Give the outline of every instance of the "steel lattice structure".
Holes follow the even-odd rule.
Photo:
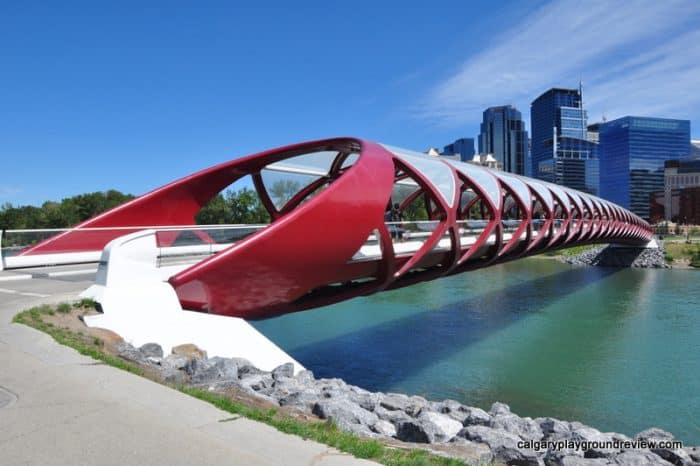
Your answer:
[[[287,146],[227,162],[177,180],[85,222],[22,253],[29,254],[101,248],[118,233],[106,231],[99,234],[81,235],[80,228],[98,227],[193,224],[196,213],[228,185],[248,175],[272,221],[268,226],[168,278],[184,308],[253,319],[308,309],[355,297],[513,260],[552,249],[591,243],[623,243],[642,246],[652,239],[651,226],[632,213],[603,199],[564,187],[456,161],[421,154],[353,138],[337,138]],[[395,203],[401,216],[419,204],[427,218],[421,221],[387,222],[388,213]],[[294,189],[286,196],[276,197],[272,175],[281,173],[304,180],[290,184]],[[173,234],[163,233],[158,240],[166,245],[176,240]]]

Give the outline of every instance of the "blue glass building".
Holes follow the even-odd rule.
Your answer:
[[[531,128],[532,134],[530,159],[531,163],[530,170],[533,177],[559,184],[597,195],[597,179],[594,172],[598,169],[597,162],[592,161],[597,158],[597,144],[588,139],[587,122],[587,114],[583,108],[580,89],[551,88],[531,103]]]
[[[525,175],[525,165],[527,157],[528,143],[528,133],[525,128],[521,113],[513,106],[508,105],[487,108],[483,113],[483,120],[481,124],[478,146],[480,154],[492,154],[499,164],[502,164],[504,171]]]
[[[690,155],[690,120],[685,120],[627,116],[600,125],[600,196],[622,206],[643,218],[649,219],[649,204],[650,194],[655,191],[664,191],[664,164],[666,160],[677,159],[687,159]]]
[[[460,156],[460,160],[464,162],[471,161],[475,153],[475,143],[474,138],[460,138],[455,141],[451,144],[445,146],[441,155],[450,155],[448,156],[458,155]]]

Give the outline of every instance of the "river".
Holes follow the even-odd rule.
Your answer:
[[[670,431],[687,444],[700,445],[700,272],[692,270],[640,270],[569,266],[555,260],[537,258],[521,260],[313,310],[257,322],[253,325],[320,377],[336,377],[373,391],[389,391],[420,395],[435,400],[449,398],[486,409],[495,401],[505,402],[520,416],[547,416],[579,421],[605,431],[615,431],[631,435],[653,425]]]

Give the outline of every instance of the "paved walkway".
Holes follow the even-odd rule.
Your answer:
[[[53,341],[49,336],[22,325],[10,323],[14,313],[37,304],[72,300],[91,283],[93,275],[88,272],[36,279],[0,280],[0,463],[10,465],[119,465],[138,464],[161,465],[305,465],[320,466],[371,465],[376,463],[356,459],[317,443],[281,433],[266,425],[242,418],[231,420],[232,415],[210,405],[148,380],[101,364]],[[0,272],[0,279],[18,273]]]

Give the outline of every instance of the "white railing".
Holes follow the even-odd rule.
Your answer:
[[[115,233],[106,237],[109,239],[144,230],[154,230],[157,238],[157,258],[175,258],[185,256],[194,256],[211,255],[228,247],[232,244],[266,227],[266,224],[238,224],[236,225],[183,225],[149,226],[98,227],[58,229],[20,229],[0,231],[0,270],[32,267],[92,263],[99,262],[103,247],[108,241],[100,239],[105,237],[105,233]],[[57,246],[51,252],[20,255],[25,250],[52,238],[56,238],[56,244],[60,246],[61,237],[67,238],[70,233],[80,236],[87,243],[94,242],[100,245],[88,250],[72,250],[68,247]]]

